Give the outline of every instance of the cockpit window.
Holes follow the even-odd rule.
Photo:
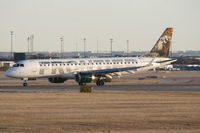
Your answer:
[[[12,66],[14,67],[24,67],[24,64],[16,64],[14,65]]]
[[[17,67],[17,64],[14,64],[13,67]]]
[[[20,64],[20,67],[24,67],[24,64]]]
[[[12,66],[14,67],[19,67],[19,64],[15,64],[15,65]]]

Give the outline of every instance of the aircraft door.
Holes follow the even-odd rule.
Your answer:
[[[31,64],[30,69],[31,67],[31,72],[36,74],[37,70],[37,65],[35,61],[30,61],[30,66]]]

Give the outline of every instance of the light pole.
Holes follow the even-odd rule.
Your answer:
[[[127,40],[127,56],[129,56],[129,40]]]
[[[110,52],[112,58],[112,47],[113,39],[111,37],[110,42],[111,45],[110,46]]]
[[[86,44],[86,38],[83,39],[84,43],[84,58],[85,56]]]
[[[28,55],[29,53],[29,47],[30,37],[28,35],[27,39],[28,43]]]
[[[33,51],[34,45],[33,47],[34,43],[34,35],[30,35],[30,50],[33,54],[34,49]]]
[[[76,41],[76,53],[78,53],[78,43]]]
[[[13,56],[13,37],[14,31],[10,31],[11,37],[11,60]]]
[[[61,50],[60,57],[64,56],[63,55],[63,44],[64,38],[62,37],[60,38],[61,44]]]
[[[97,58],[99,55],[99,42],[97,37]]]

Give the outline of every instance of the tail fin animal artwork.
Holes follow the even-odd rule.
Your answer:
[[[148,53],[142,56],[145,57],[168,57],[171,43],[172,36],[173,32],[173,28],[166,28],[166,29],[160,37],[154,46],[149,53]]]

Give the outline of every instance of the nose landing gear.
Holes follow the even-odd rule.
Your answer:
[[[28,84],[27,83],[23,83],[23,86],[28,86]]]
[[[27,78],[23,78],[23,82],[24,80],[23,84],[24,88],[26,86],[28,86],[27,80],[29,79]]]

